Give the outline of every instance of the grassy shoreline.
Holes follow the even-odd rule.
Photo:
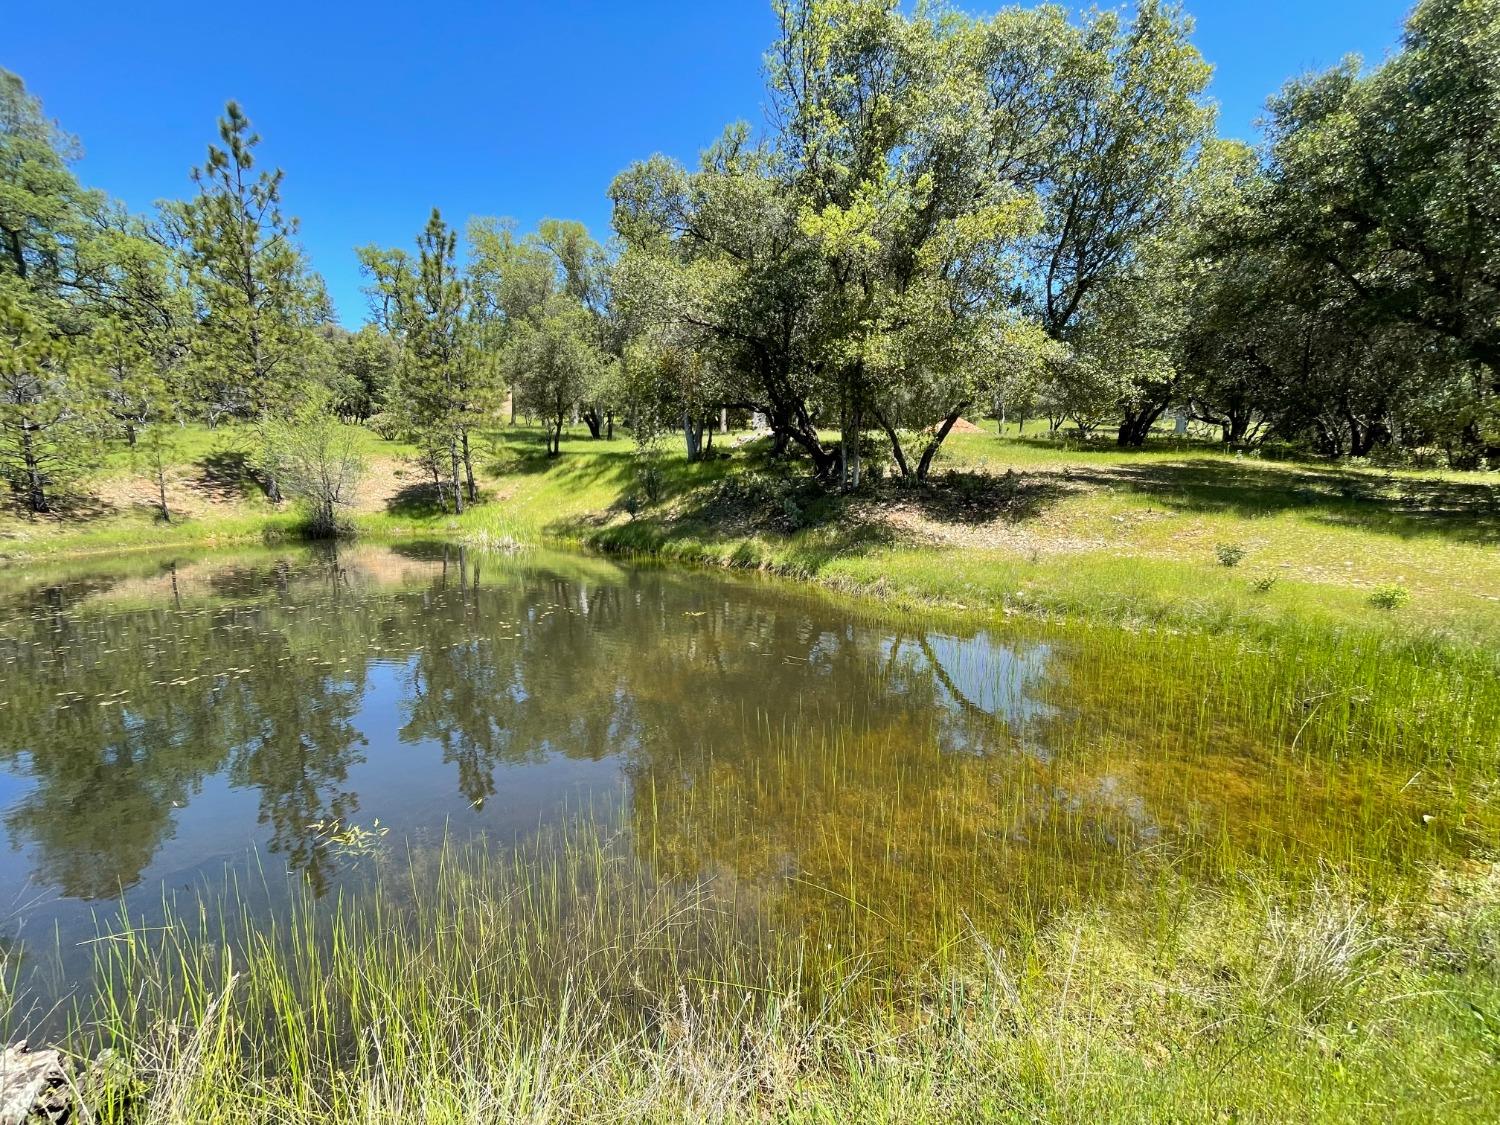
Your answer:
[[[1500,1103],[1492,1067],[1500,1050],[1497,868],[1433,875],[1418,910],[1375,910],[1333,877],[1292,892],[1269,871],[1208,890],[1178,884],[1165,866],[1125,899],[1066,911],[1009,933],[954,932],[940,956],[887,980],[873,964],[817,961],[751,914],[728,910],[703,880],[660,878],[651,857],[588,824],[560,839],[508,856],[456,846],[375,861],[374,894],[318,902],[304,893],[272,924],[231,923],[212,902],[153,926],[109,926],[98,953],[108,987],[76,1013],[81,1038],[112,1046],[126,1063],[86,1092],[103,1119],[162,1122],[781,1121],[1493,1120]]]
[[[556,460],[539,456],[537,436],[525,428],[497,433],[480,469],[485,497],[461,517],[434,510],[415,485],[351,519],[356,535],[378,542],[427,539],[506,549],[551,546],[682,565],[763,571],[897,604],[1209,632],[1245,626],[1253,631],[1294,619],[1327,628],[1414,629],[1461,646],[1500,647],[1500,474],[1398,473],[1373,469],[1246,462],[1204,450],[1165,449],[1137,456],[977,434],[956,439],[944,465],[955,484],[911,493],[886,485],[881,499],[849,504],[797,495],[809,512],[794,530],[769,524],[753,506],[706,511],[703,499],[727,482],[764,477],[767,465],[751,450],[692,466],[676,454],[663,460],[664,499],[627,516],[638,489],[630,440],[596,441],[572,433]],[[165,524],[142,509],[40,523],[0,515],[0,570],[104,553],[286,542],[300,538],[296,511],[272,508],[243,481],[244,498]],[[937,510],[907,524],[882,522],[883,508],[918,509],[930,501]],[[1216,551],[1228,545],[1245,555],[1233,568],[1216,564]],[[401,447],[370,438],[373,456],[400,458]],[[1383,609],[1371,600],[1382,589],[1395,589],[1398,605]],[[117,457],[115,475],[130,471]]]

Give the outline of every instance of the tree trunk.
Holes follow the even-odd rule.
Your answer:
[[[1243,443],[1249,428],[1250,418],[1248,411],[1231,411],[1225,429],[1226,444],[1237,445]]]
[[[699,460],[700,452],[700,435],[689,412],[684,410],[682,422],[686,451],[686,456],[688,463],[694,463]]]
[[[167,523],[171,523],[171,515],[166,494],[164,466],[158,458],[156,466],[156,474],[158,489],[159,507],[163,521]]]
[[[893,458],[904,480],[909,480],[911,476],[911,470],[898,433],[894,427],[890,424],[883,411],[876,409],[875,418],[887,436],[891,447]]]
[[[462,515],[464,511],[464,500],[460,472],[460,454],[457,442],[451,439],[449,449],[451,473],[451,480],[454,503],[454,515]]]
[[[606,440],[613,440],[614,418],[613,413],[606,414]]]
[[[47,513],[50,509],[45,490],[45,482],[36,451],[35,440],[32,427],[24,422],[21,429],[22,441],[22,456],[26,475],[28,508],[35,513]]]
[[[1148,404],[1135,410],[1126,410],[1117,435],[1117,444],[1122,447],[1141,448],[1155,423],[1166,409],[1165,405]]]
[[[857,490],[860,484],[862,472],[862,464],[860,454],[860,436],[863,424],[862,409],[856,405],[847,413],[841,437],[839,454],[841,485],[845,490]]]
[[[772,456],[778,459],[785,456],[790,439],[790,435],[786,430],[772,428]]]
[[[933,459],[953,426],[969,404],[962,403],[946,416],[938,429],[923,451],[916,472],[917,480],[922,481],[927,480]]]
[[[1368,456],[1376,446],[1382,443],[1389,434],[1383,422],[1377,421],[1369,422],[1361,426],[1351,415],[1349,419],[1351,430],[1351,455],[1360,457]]]
[[[468,430],[466,428],[462,434],[462,456],[468,493],[468,499],[470,503],[477,503],[478,498],[477,487],[473,466],[473,462]]]

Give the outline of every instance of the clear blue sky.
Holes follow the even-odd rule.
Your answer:
[[[363,243],[409,244],[435,204],[454,222],[476,214],[515,216],[525,228],[546,216],[581,219],[601,238],[608,235],[607,183],[631,161],[659,151],[690,161],[731,120],[763,121],[761,59],[775,32],[768,0],[575,0],[417,3],[254,0],[243,5],[159,0],[13,0],[0,49],[0,65],[19,73],[57,119],[84,142],[80,177],[142,211],[159,199],[190,194],[189,168],[201,162],[226,99],[238,98],[263,136],[262,159],[286,169],[285,201],[302,220],[302,241],[327,281],[341,320],[353,327],[366,315],[353,248]],[[1330,65],[1351,51],[1377,61],[1395,45],[1409,0],[1188,0],[1199,48],[1216,69],[1211,92],[1221,106],[1220,134],[1250,139],[1266,96],[1291,75]]]

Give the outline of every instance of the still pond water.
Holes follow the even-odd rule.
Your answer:
[[[762,887],[790,920],[842,905],[920,935],[976,914],[1031,914],[1113,892],[1153,864],[1169,864],[1186,879],[1220,878],[1243,864],[1340,865],[1374,875],[1473,848],[1452,784],[1412,780],[1411,749],[1395,754],[1397,735],[1324,706],[1312,671],[1254,650],[1118,630],[1078,631],[880,614],[792,586],[541,554],[510,558],[426,545],[124,559],[0,584],[0,817],[10,847],[0,855],[0,895],[10,947],[79,946],[120,903],[147,914],[168,895],[221,888],[230,877],[269,887],[288,873],[321,889],[340,885],[370,849],[418,849],[479,834],[505,848],[580,814],[605,822],[670,874]]]

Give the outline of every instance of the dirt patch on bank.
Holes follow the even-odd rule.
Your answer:
[[[168,507],[175,518],[209,518],[231,514],[235,510],[267,507],[263,483],[244,462],[241,454],[212,456],[194,464],[173,466],[166,474],[165,488]],[[34,526],[73,527],[130,513],[153,515],[159,508],[159,486],[154,476],[140,472],[96,478],[75,494],[57,498],[50,513],[29,513],[10,497],[9,514]],[[352,507],[361,514],[385,511],[400,493],[424,482],[420,472],[402,457],[371,458]]]

